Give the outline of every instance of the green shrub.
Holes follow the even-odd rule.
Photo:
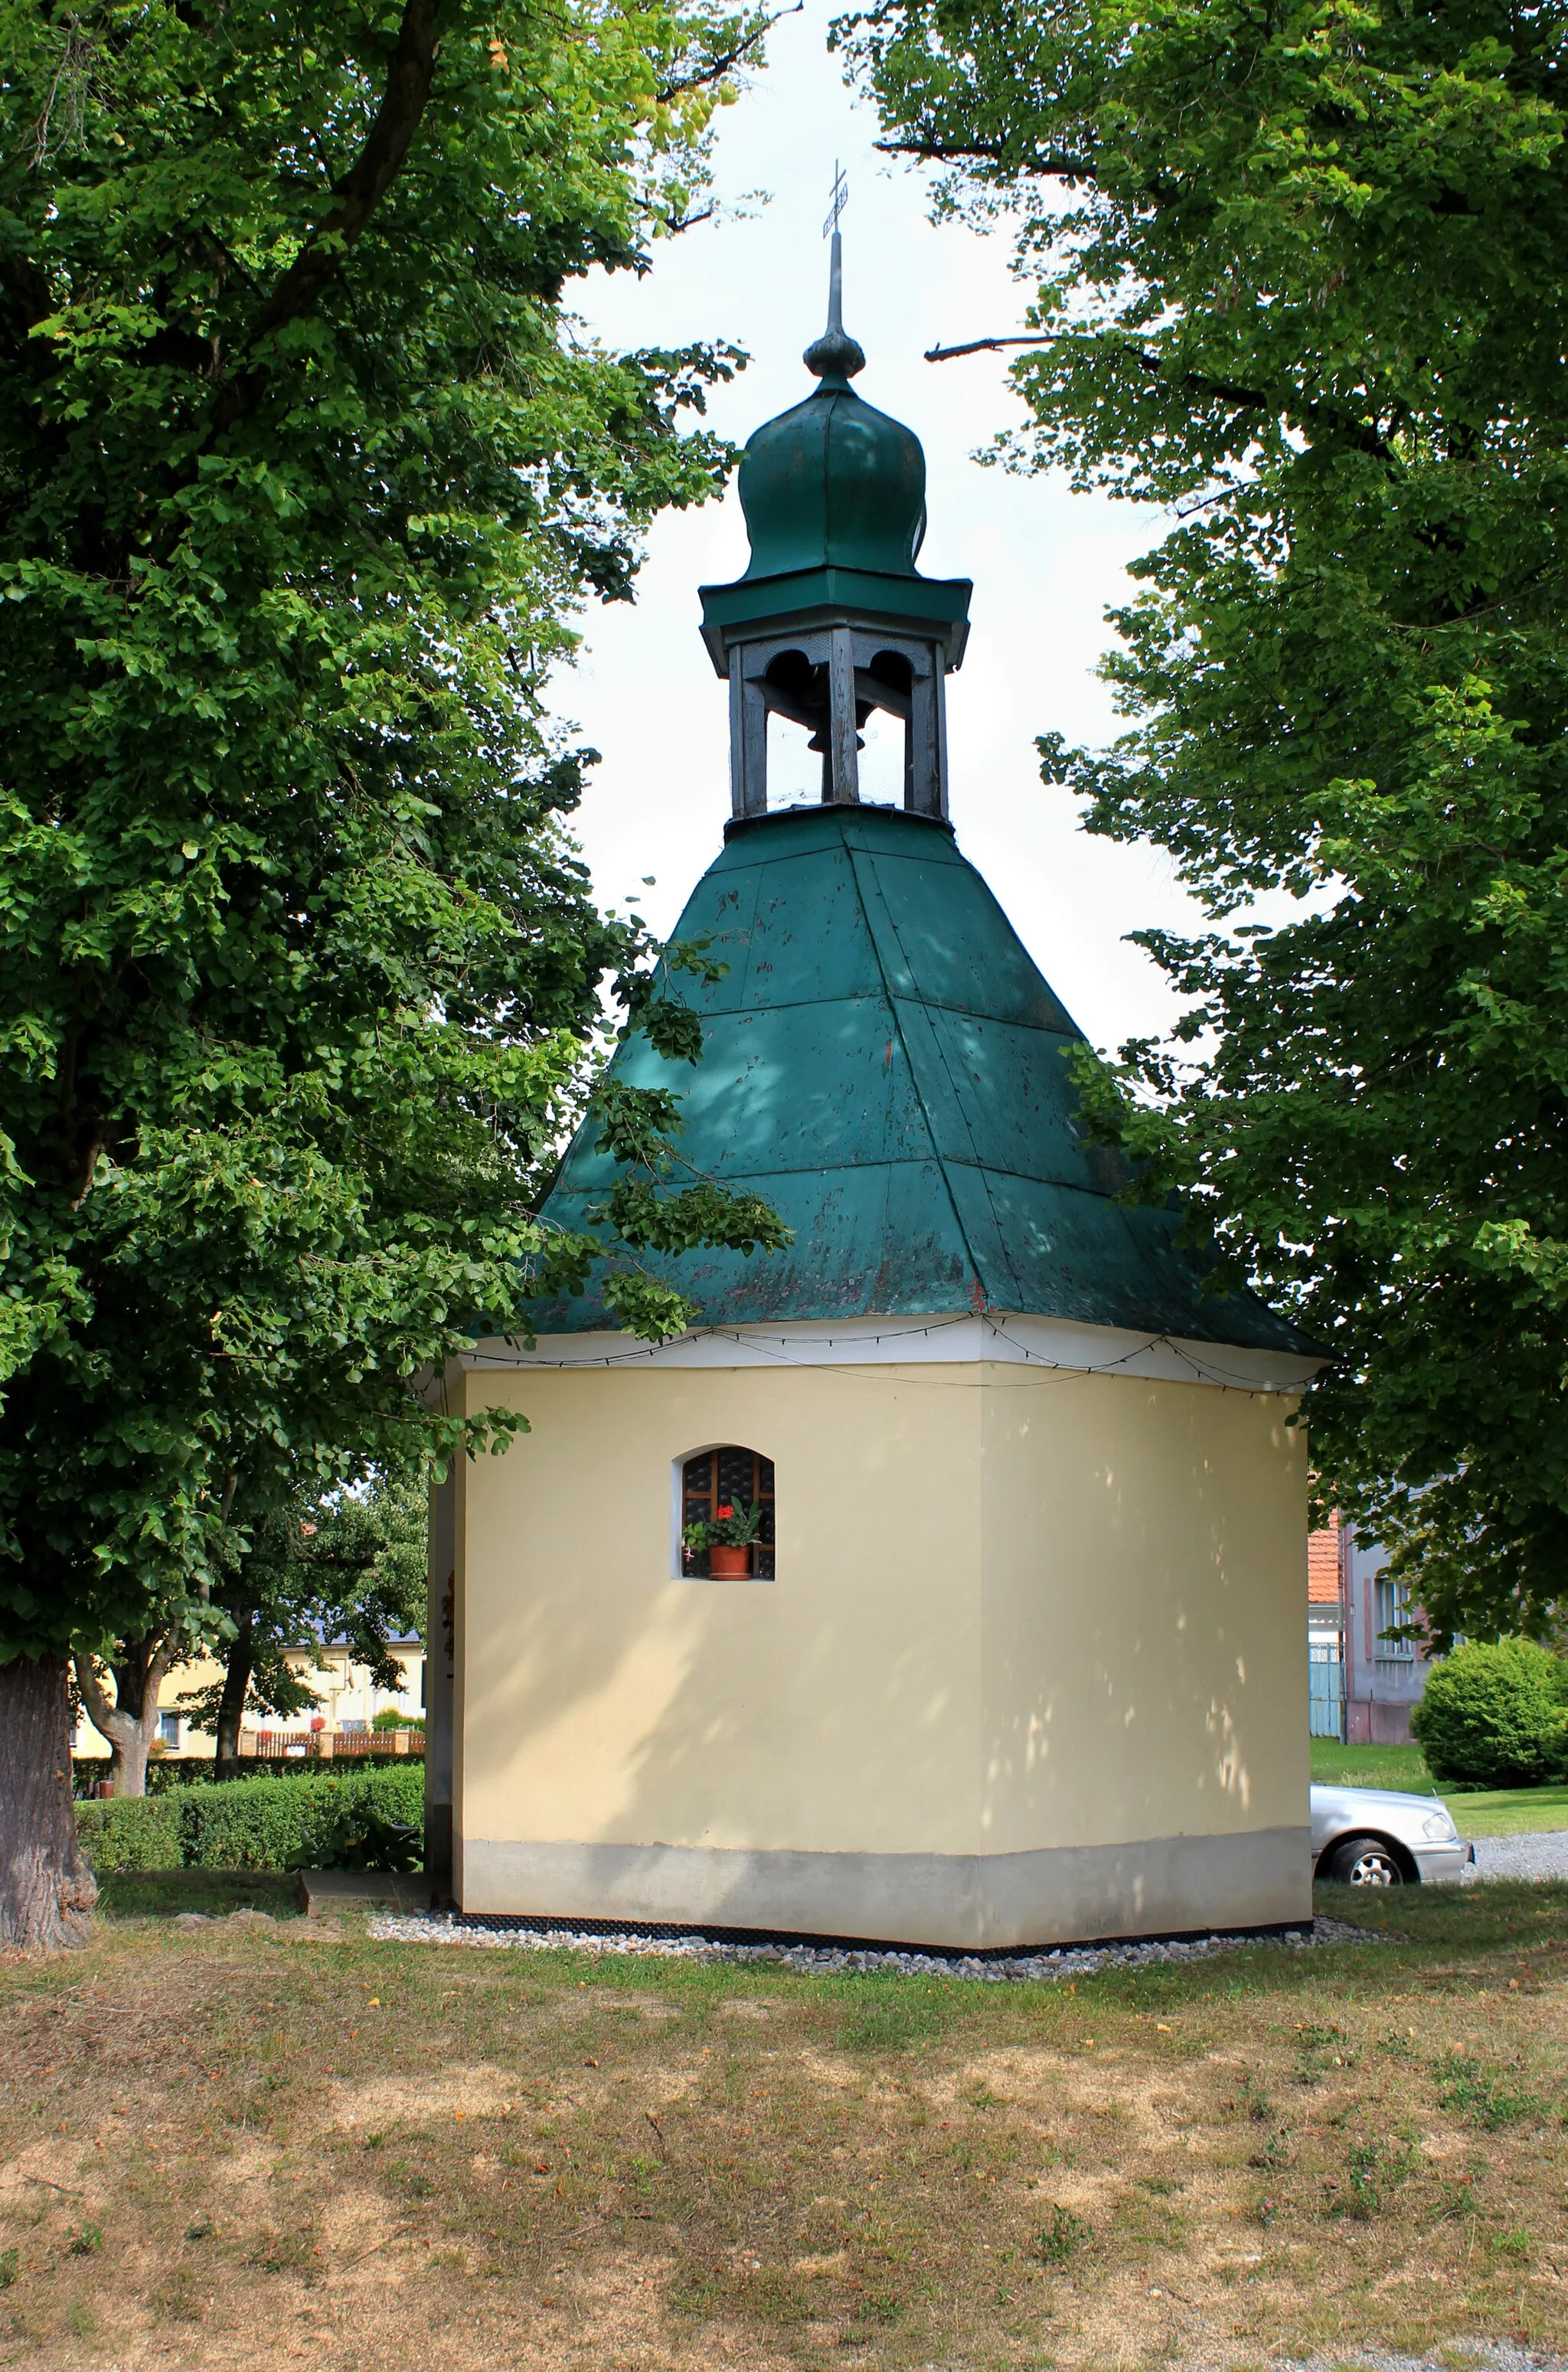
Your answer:
[[[116,1797],[76,1804],[77,1836],[89,1865],[99,1874],[161,1870],[180,1866],[181,1859],[180,1831],[177,1801],[171,1795],[156,1797]]]
[[[424,1714],[407,1714],[396,1708],[386,1708],[375,1715],[371,1725],[372,1730],[377,1732],[406,1730],[424,1732],[425,1726]]]
[[[191,1786],[216,1784],[214,1756],[179,1755],[149,1759],[146,1773],[146,1793],[163,1796]]]
[[[355,1844],[366,1815],[423,1831],[424,1774],[422,1766],[406,1764],[329,1776],[249,1779],[192,1791],[181,1802],[182,1858],[188,1866],[284,1871],[308,1859],[315,1866],[337,1866]]]
[[[77,1831],[95,1871],[122,1872],[185,1866],[281,1872],[297,1866],[367,1866],[363,1855],[401,1831],[409,1861],[418,1853],[423,1835],[424,1773],[422,1763],[401,1763],[342,1775],[252,1779],[174,1790],[156,1797],[110,1799],[76,1805]]]
[[[303,1868],[331,1868],[409,1874],[422,1870],[424,1843],[421,1825],[391,1819],[362,1800],[346,1813],[334,1805],[324,1820],[307,1827],[297,1866]]]
[[[1538,1785],[1562,1774],[1568,1745],[1568,1665],[1542,1646],[1521,1638],[1463,1645],[1430,1671],[1423,1702],[1412,1714],[1411,1727],[1437,1783],[1491,1788]]]
[[[145,1795],[162,1796],[187,1786],[215,1784],[215,1763],[212,1756],[173,1755],[149,1755],[145,1772]],[[74,1755],[73,1760],[74,1782],[77,1787],[88,1788],[110,1776],[110,1762],[106,1756]]]
[[[177,1798],[180,1815],[182,1859],[188,1867],[285,1871],[297,1855],[303,1838],[307,1796],[303,1785],[262,1776],[189,1791]]]

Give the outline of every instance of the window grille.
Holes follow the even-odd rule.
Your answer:
[[[682,1471],[681,1532],[692,1522],[711,1519],[714,1507],[727,1504],[746,1512],[755,1503],[761,1506],[761,1529],[752,1554],[752,1578],[769,1580],[775,1578],[774,1470],[772,1461],[746,1448],[727,1444],[698,1454],[684,1461]],[[708,1552],[690,1552],[681,1545],[681,1571],[691,1577],[712,1577]]]
[[[1385,1634],[1410,1622],[1410,1601],[1408,1586],[1400,1582],[1380,1578],[1376,1583],[1376,1620],[1377,1634],[1376,1651],[1378,1660],[1408,1662],[1414,1660],[1415,1645],[1410,1638],[1389,1638]]]

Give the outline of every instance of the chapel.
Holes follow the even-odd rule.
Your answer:
[[[738,474],[750,561],[736,582],[703,588],[703,638],[729,699],[732,796],[722,844],[671,936],[707,941],[724,977],[678,990],[702,1012],[703,1059],[682,1067],[633,1037],[614,1057],[622,1076],[683,1097],[682,1155],[694,1172],[759,1192],[794,1231],[778,1253],[691,1253],[661,1264],[701,1309],[693,1330],[656,1350],[625,1336],[594,1294],[538,1308],[534,1343],[482,1339],[443,1378],[450,1405],[520,1409],[531,1428],[506,1454],[461,1466],[436,1496],[432,1547],[427,1861],[436,1892],[463,1912],[984,1949],[1297,1922],[1310,1916],[1305,1584],[1307,1459],[1291,1413],[1321,1354],[1256,1299],[1214,1292],[1176,1211],[1129,1201],[1122,1167],[1080,1126],[1071,1054],[1082,1038],[956,838],[949,808],[945,683],[964,658],[970,584],[920,575],[926,468],[918,438],[855,390],[865,356],[842,327],[836,230],[829,329],[805,354],[813,390],[750,436]],[[588,1226],[614,1175],[589,1121],[564,1156],[545,1217]],[[861,799],[860,738],[874,711],[903,737],[902,803]],[[793,726],[820,758],[820,798],[770,804],[769,740]],[[710,1539],[726,1508],[750,1538]]]

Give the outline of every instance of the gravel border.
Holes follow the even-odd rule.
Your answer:
[[[1320,1917],[1298,1928],[1264,1935],[1228,1932],[1187,1939],[1138,1941],[1056,1948],[1049,1952],[992,1958],[953,1953],[798,1943],[784,1937],[747,1944],[716,1940],[699,1933],[665,1936],[622,1931],[539,1925],[490,1926],[449,1913],[373,1916],[367,1933],[376,1940],[461,1946],[487,1949],[559,1950],[687,1959],[705,1963],[730,1962],[815,1973],[889,1972],[941,1976],[981,1982],[1057,1982],[1106,1968],[1185,1963],[1261,1944],[1292,1948],[1389,1940],[1346,1923]]]
[[[1471,1884],[1494,1879],[1534,1879],[1568,1880],[1568,1830],[1541,1831],[1528,1831],[1474,1839],[1477,1862],[1464,1872],[1465,1882]]]
[[[1414,2356],[1369,2346],[1352,2346],[1307,2359],[1276,2358],[1277,2372],[1342,2372],[1342,2367],[1366,2367],[1366,2372],[1468,2372],[1472,2366],[1475,2372],[1558,2372],[1567,2360],[1555,2352],[1536,2350],[1511,2341],[1484,2341],[1467,2335],[1441,2343],[1441,2355]]]

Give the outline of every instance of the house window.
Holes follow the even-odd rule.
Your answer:
[[[697,1453],[682,1461],[680,1469],[679,1529],[682,1543],[687,1526],[713,1518],[715,1509],[727,1505],[744,1515],[755,1503],[761,1509],[758,1538],[750,1552],[750,1578],[768,1581],[775,1578],[774,1531],[774,1463],[752,1449],[729,1444]],[[713,1577],[709,1551],[693,1552],[679,1546],[679,1570],[689,1577]]]
[[[158,1715],[158,1732],[161,1742],[168,1749],[177,1749],[180,1742],[180,1715],[176,1712],[160,1712]]]
[[[1376,1583],[1376,1657],[1383,1661],[1414,1661],[1415,1645],[1411,1638],[1390,1638],[1383,1634],[1411,1621],[1408,1585],[1379,1577]]]

